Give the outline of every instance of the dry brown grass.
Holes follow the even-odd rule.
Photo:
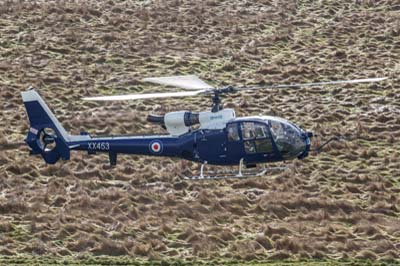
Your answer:
[[[147,4],[135,1],[36,2],[10,1],[0,3],[0,94],[1,104],[0,127],[0,255],[45,254],[82,256],[86,254],[142,256],[155,259],[173,256],[181,258],[214,258],[221,257],[246,259],[331,258],[393,259],[400,257],[399,184],[400,170],[400,111],[399,98],[400,51],[398,14],[395,1],[260,1],[251,3],[240,1],[207,1],[194,4],[190,1],[152,1]],[[206,99],[143,101],[120,103],[87,103],[80,100],[82,96],[153,91],[154,87],[138,82],[143,76],[197,74],[216,85],[285,83],[348,78],[388,76],[391,80],[380,84],[240,93],[226,99],[226,106],[236,108],[238,116],[262,114],[282,116],[318,134],[317,142],[335,134],[344,135],[349,141],[328,145],[325,153],[299,161],[288,162],[290,171],[247,180],[192,182],[183,181],[180,174],[191,175],[198,167],[194,164],[173,159],[121,155],[117,168],[109,168],[106,155],[89,156],[83,153],[72,153],[71,160],[51,166],[44,164],[40,158],[28,157],[28,149],[14,144],[23,141],[29,126],[19,93],[31,85],[35,86],[67,129],[75,134],[87,129],[91,134],[162,133],[162,129],[144,122],[147,112],[162,113],[183,108],[194,111],[208,109],[210,104]]]

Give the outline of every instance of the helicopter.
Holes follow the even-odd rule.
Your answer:
[[[298,159],[303,159],[309,155],[311,148],[311,140],[314,134],[301,128],[295,124],[282,118],[271,116],[258,116],[236,117],[234,109],[223,107],[221,96],[243,91],[269,89],[296,88],[318,86],[375,82],[383,81],[388,78],[373,78],[281,85],[257,86],[239,86],[213,87],[194,75],[175,76],[146,78],[142,81],[185,89],[185,91],[158,93],[84,97],[85,101],[120,101],[159,98],[199,96],[209,96],[212,101],[211,110],[198,112],[184,111],[169,112],[163,115],[148,114],[147,121],[159,125],[169,133],[164,135],[131,135],[93,136],[86,132],[82,132],[78,135],[70,135],[56,118],[41,96],[32,87],[21,93],[30,124],[25,143],[29,146],[31,155],[41,155],[47,164],[55,164],[59,159],[70,160],[70,151],[86,151],[89,155],[99,153],[108,153],[110,165],[116,166],[118,154],[130,154],[175,157],[196,162],[201,164],[200,175],[188,179],[211,179],[237,177],[259,176],[264,174],[268,169],[255,173],[246,173],[242,167],[253,168],[260,164]],[[237,173],[213,176],[204,174],[204,168],[205,164],[224,166],[238,165],[239,169]],[[331,141],[340,139],[334,136],[315,150],[319,150]]]

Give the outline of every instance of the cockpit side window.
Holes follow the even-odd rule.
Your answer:
[[[236,141],[240,140],[239,132],[238,127],[239,126],[235,123],[231,124],[229,124],[227,128],[228,136],[228,141]]]
[[[253,122],[243,122],[242,124],[241,122],[241,127],[243,140],[255,139],[255,126]]]
[[[279,122],[275,121],[271,121],[270,128],[272,134],[275,140],[277,137],[278,136],[282,136],[284,135],[284,131],[283,124]]]
[[[264,138],[268,137],[268,135],[267,128],[265,124],[256,123],[254,128],[255,130],[255,135],[256,139]]]
[[[257,152],[260,153],[268,153],[273,151],[273,147],[270,138],[266,138],[264,139],[256,140],[255,143]]]
[[[286,123],[279,121],[270,120],[270,130],[274,141],[277,147],[283,158],[291,158],[297,156],[303,152],[305,147],[304,139],[301,134],[300,129],[290,123]]]
[[[242,135],[244,142],[245,151],[249,154],[254,153],[266,153],[273,152],[273,148],[271,140],[269,134],[268,129],[266,125],[261,123],[247,122],[243,122],[241,125]]]

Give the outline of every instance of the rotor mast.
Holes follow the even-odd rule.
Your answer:
[[[211,111],[215,113],[216,112],[217,112],[223,109],[223,105],[220,97],[220,94],[217,89],[216,91],[215,89],[214,94],[212,97],[212,102],[213,102]]]
[[[223,106],[222,101],[220,97],[221,94],[228,93],[234,93],[237,91],[232,85],[222,88],[217,88],[213,90],[212,102],[213,102],[211,111],[213,112],[217,112],[223,109]]]

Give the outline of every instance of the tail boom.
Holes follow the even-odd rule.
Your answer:
[[[52,164],[56,163],[60,158],[64,160],[69,160],[70,156],[70,150],[77,150],[86,151],[90,154],[94,154],[100,152],[109,154],[111,165],[116,165],[117,153],[162,156],[179,156],[183,154],[187,157],[189,152],[182,152],[181,149],[189,150],[192,146],[191,139],[173,137],[168,135],[138,136],[124,136],[92,137],[86,133],[79,135],[71,135],[65,130],[44,101],[35,90],[29,90],[22,93],[22,98],[29,118],[30,126],[25,141],[31,149],[31,154],[40,154],[47,163]],[[51,150],[46,147],[50,144],[55,144]]]
[[[87,140],[72,142],[70,145],[71,149],[76,150],[86,151],[90,154],[103,153],[108,153],[109,155],[111,165],[116,165],[117,154],[130,154],[156,156],[164,156],[175,157],[179,155],[182,146],[181,139],[167,135],[153,135],[151,136],[121,136],[99,137],[94,137]]]
[[[30,127],[25,140],[27,144],[31,149],[31,154],[41,154],[46,163],[53,164],[61,158],[67,161],[70,157],[70,150],[69,143],[77,138],[82,139],[80,136],[72,136],[67,133],[50,109],[38,93],[34,90],[29,90],[21,93],[22,97],[27,113],[30,124]],[[51,150],[47,148],[47,144],[55,144]],[[48,133],[53,131],[53,134]]]

